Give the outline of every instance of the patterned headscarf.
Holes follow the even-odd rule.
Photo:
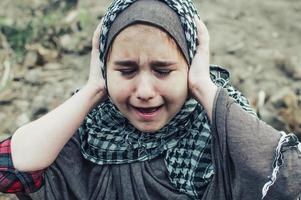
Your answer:
[[[167,124],[161,129],[154,133],[143,133],[134,127],[120,112],[109,99],[93,109],[87,116],[79,131],[81,142],[81,150],[84,157],[92,162],[100,165],[109,164],[119,164],[150,160],[163,154],[170,181],[175,188],[195,199],[201,198],[214,173],[214,169],[211,158],[211,136],[210,123],[203,107],[196,100],[192,99],[187,100],[177,115]],[[187,42],[190,62],[191,62],[196,50],[197,37],[194,17],[196,10],[191,0],[160,0],[165,3],[178,14],[184,30]],[[106,47],[106,42],[111,25],[119,14],[137,0],[116,0],[113,1],[104,17],[102,30],[100,38],[100,51],[101,69],[105,72],[104,60],[105,56],[104,52]],[[229,73],[225,70],[217,66],[211,66],[211,78],[218,86],[226,88],[231,96],[247,111],[251,111],[247,101],[244,97],[229,84]]]

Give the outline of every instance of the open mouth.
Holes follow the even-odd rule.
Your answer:
[[[147,114],[153,113],[160,109],[162,106],[157,106],[159,107],[155,107],[143,108],[135,107],[139,112]]]
[[[156,107],[140,108],[142,107],[133,107],[136,109],[140,112],[144,114],[150,114],[155,112],[159,110],[162,106],[163,105]]]
[[[133,107],[136,112],[137,116],[141,119],[148,121],[151,121],[158,117],[158,116],[161,112],[163,105],[159,105],[161,106],[153,107],[137,107],[133,106]]]

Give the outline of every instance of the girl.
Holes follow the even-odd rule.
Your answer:
[[[1,191],[16,193],[20,199],[85,199],[89,200],[98,199],[218,199],[296,199],[300,192],[301,164],[299,143],[295,135],[280,133],[255,117],[245,98],[229,84],[229,72],[217,66],[209,66],[209,37],[206,27],[199,19],[191,0],[115,0],[110,6],[103,20],[97,28],[93,35],[89,81],[85,86],[60,106],[41,118],[19,128],[11,138],[1,143]]]

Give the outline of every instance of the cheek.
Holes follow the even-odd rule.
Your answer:
[[[108,72],[107,77],[107,84],[109,96],[110,96],[114,104],[117,104],[115,105],[122,103],[127,98],[127,94],[129,94],[129,86],[128,88],[124,81],[121,80],[119,76],[114,73],[112,73]]]
[[[188,91],[187,79],[185,73],[184,73],[182,74],[181,74],[172,78],[168,83],[164,84],[162,82],[161,87],[161,93],[166,95],[165,96],[166,100],[170,102],[170,103],[174,103],[179,104],[184,103],[187,97]]]

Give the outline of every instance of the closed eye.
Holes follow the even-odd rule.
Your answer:
[[[162,77],[162,76],[164,77],[169,75],[173,70],[174,66],[176,63],[172,61],[153,61],[152,60],[151,65],[156,74]]]
[[[115,61],[114,63],[117,68],[117,72],[118,71],[120,72],[122,76],[129,76],[134,74],[137,70],[137,68],[139,68],[138,64],[134,61],[130,60],[118,60],[120,61]]]
[[[136,71],[136,69],[131,69],[133,68],[129,69],[125,68],[124,69],[120,69],[118,70],[121,74],[121,75],[125,76],[129,76],[134,74]]]
[[[154,71],[160,75],[165,76],[169,75],[172,71],[171,69],[155,69]]]

